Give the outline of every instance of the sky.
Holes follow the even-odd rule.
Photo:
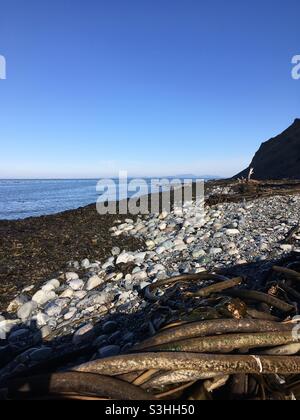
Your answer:
[[[299,0],[226,0],[49,0],[0,0],[0,55],[5,57],[7,79],[0,82],[0,178],[94,178],[117,175],[119,170],[127,170],[130,176],[161,176],[188,173],[227,176],[233,175],[246,167],[261,143],[283,131],[300,115],[300,81],[291,79],[292,57],[300,52]]]

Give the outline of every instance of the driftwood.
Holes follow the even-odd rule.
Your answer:
[[[103,359],[96,359],[67,369],[56,360],[55,364],[48,365],[49,373],[45,375],[33,376],[29,372],[17,373],[15,378],[9,378],[1,384],[0,395],[3,399],[110,399],[160,400],[165,399],[212,400],[217,392],[227,399],[287,399],[300,398],[300,336],[297,323],[293,316],[299,314],[300,274],[290,268],[276,266],[271,271],[268,282],[258,290],[249,290],[241,286],[242,278],[229,278],[217,273],[204,273],[180,276],[158,282],[147,288],[147,294],[155,302],[150,304],[149,321],[152,326],[153,336],[144,340],[134,347],[130,353]],[[159,328],[151,318],[153,314],[163,312],[169,315]],[[239,313],[240,319],[235,318],[235,312],[227,309],[239,305],[247,309]],[[169,308],[174,298],[179,309]],[[288,295],[297,300],[294,306],[289,300]],[[156,296],[156,288],[165,293]],[[206,286],[206,280],[214,282],[211,286]]]

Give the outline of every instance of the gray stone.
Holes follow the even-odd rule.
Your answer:
[[[114,321],[109,321],[105,323],[102,328],[104,333],[104,334],[108,334],[113,333],[118,329],[118,324]]]
[[[86,325],[77,330],[73,337],[73,344],[77,346],[89,343],[93,341],[95,336],[94,328],[93,324],[90,323]]]
[[[30,336],[30,330],[26,329],[18,329],[10,334],[8,339],[10,344],[18,344],[21,342],[27,341],[29,336]]]
[[[42,348],[34,350],[30,355],[31,360],[35,362],[40,362],[49,359],[52,353],[52,349],[49,347],[42,347]]]
[[[116,356],[120,354],[120,346],[116,345],[110,345],[104,347],[99,350],[99,354],[101,358],[106,358]]]
[[[108,340],[108,336],[106,335],[102,335],[98,337],[94,340],[93,345],[94,347],[99,348],[100,348],[107,344]]]

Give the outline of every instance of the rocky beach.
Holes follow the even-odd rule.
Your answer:
[[[212,320],[220,317],[215,310],[199,310],[199,302],[186,302],[179,297],[167,300],[164,307],[157,308],[157,301],[164,296],[164,285],[169,279],[193,276],[201,282],[197,285],[191,281],[189,293],[214,284],[213,277],[201,280],[206,273],[233,278],[242,277],[245,283],[242,289],[264,288],[265,278],[277,261],[296,261],[300,252],[300,195],[298,183],[270,182],[245,186],[235,181],[210,182],[206,187],[206,202],[204,218],[200,220],[197,200],[185,203],[183,210],[174,205],[172,211],[135,217],[97,216],[93,206],[52,216],[13,222],[0,222],[0,230],[10,232],[7,236],[1,235],[2,278],[7,280],[1,284],[0,359],[0,383],[29,373],[38,373],[74,366],[93,361],[130,353],[142,341],[154,335],[168,323],[183,319],[196,310],[195,320]],[[272,310],[268,310],[265,319],[276,319]],[[229,309],[226,318],[237,318]],[[22,249],[27,242],[35,245],[30,248]],[[28,236],[29,226],[35,227]],[[282,290],[277,290],[278,297],[282,296]],[[288,303],[293,306],[293,298]],[[5,253],[11,256],[6,260]]]

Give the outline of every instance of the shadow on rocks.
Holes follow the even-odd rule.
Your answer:
[[[27,378],[37,375],[44,375],[44,382],[51,378],[51,373],[71,370],[75,366],[93,360],[129,353],[135,344],[153,335],[160,329],[171,321],[178,320],[182,314],[189,313],[193,310],[193,305],[197,305],[195,300],[182,298],[180,289],[174,284],[172,298],[169,298],[169,290],[155,302],[147,302],[147,306],[133,314],[119,313],[105,315],[96,322],[90,320],[75,324],[69,332],[55,330],[51,336],[43,338],[40,328],[33,322],[16,327],[5,340],[0,340],[0,397],[8,398],[7,390],[9,382],[17,378],[27,384],[28,392],[34,391],[34,381],[31,389]],[[266,291],[266,285],[273,279],[272,265],[286,266],[290,264],[296,269],[300,267],[300,255],[293,253],[281,259],[256,262],[239,266],[232,266],[218,271],[228,277],[244,276],[245,280],[243,287],[250,289]],[[193,290],[200,288],[194,282],[187,286]],[[43,383],[43,395],[47,394],[47,383]]]

